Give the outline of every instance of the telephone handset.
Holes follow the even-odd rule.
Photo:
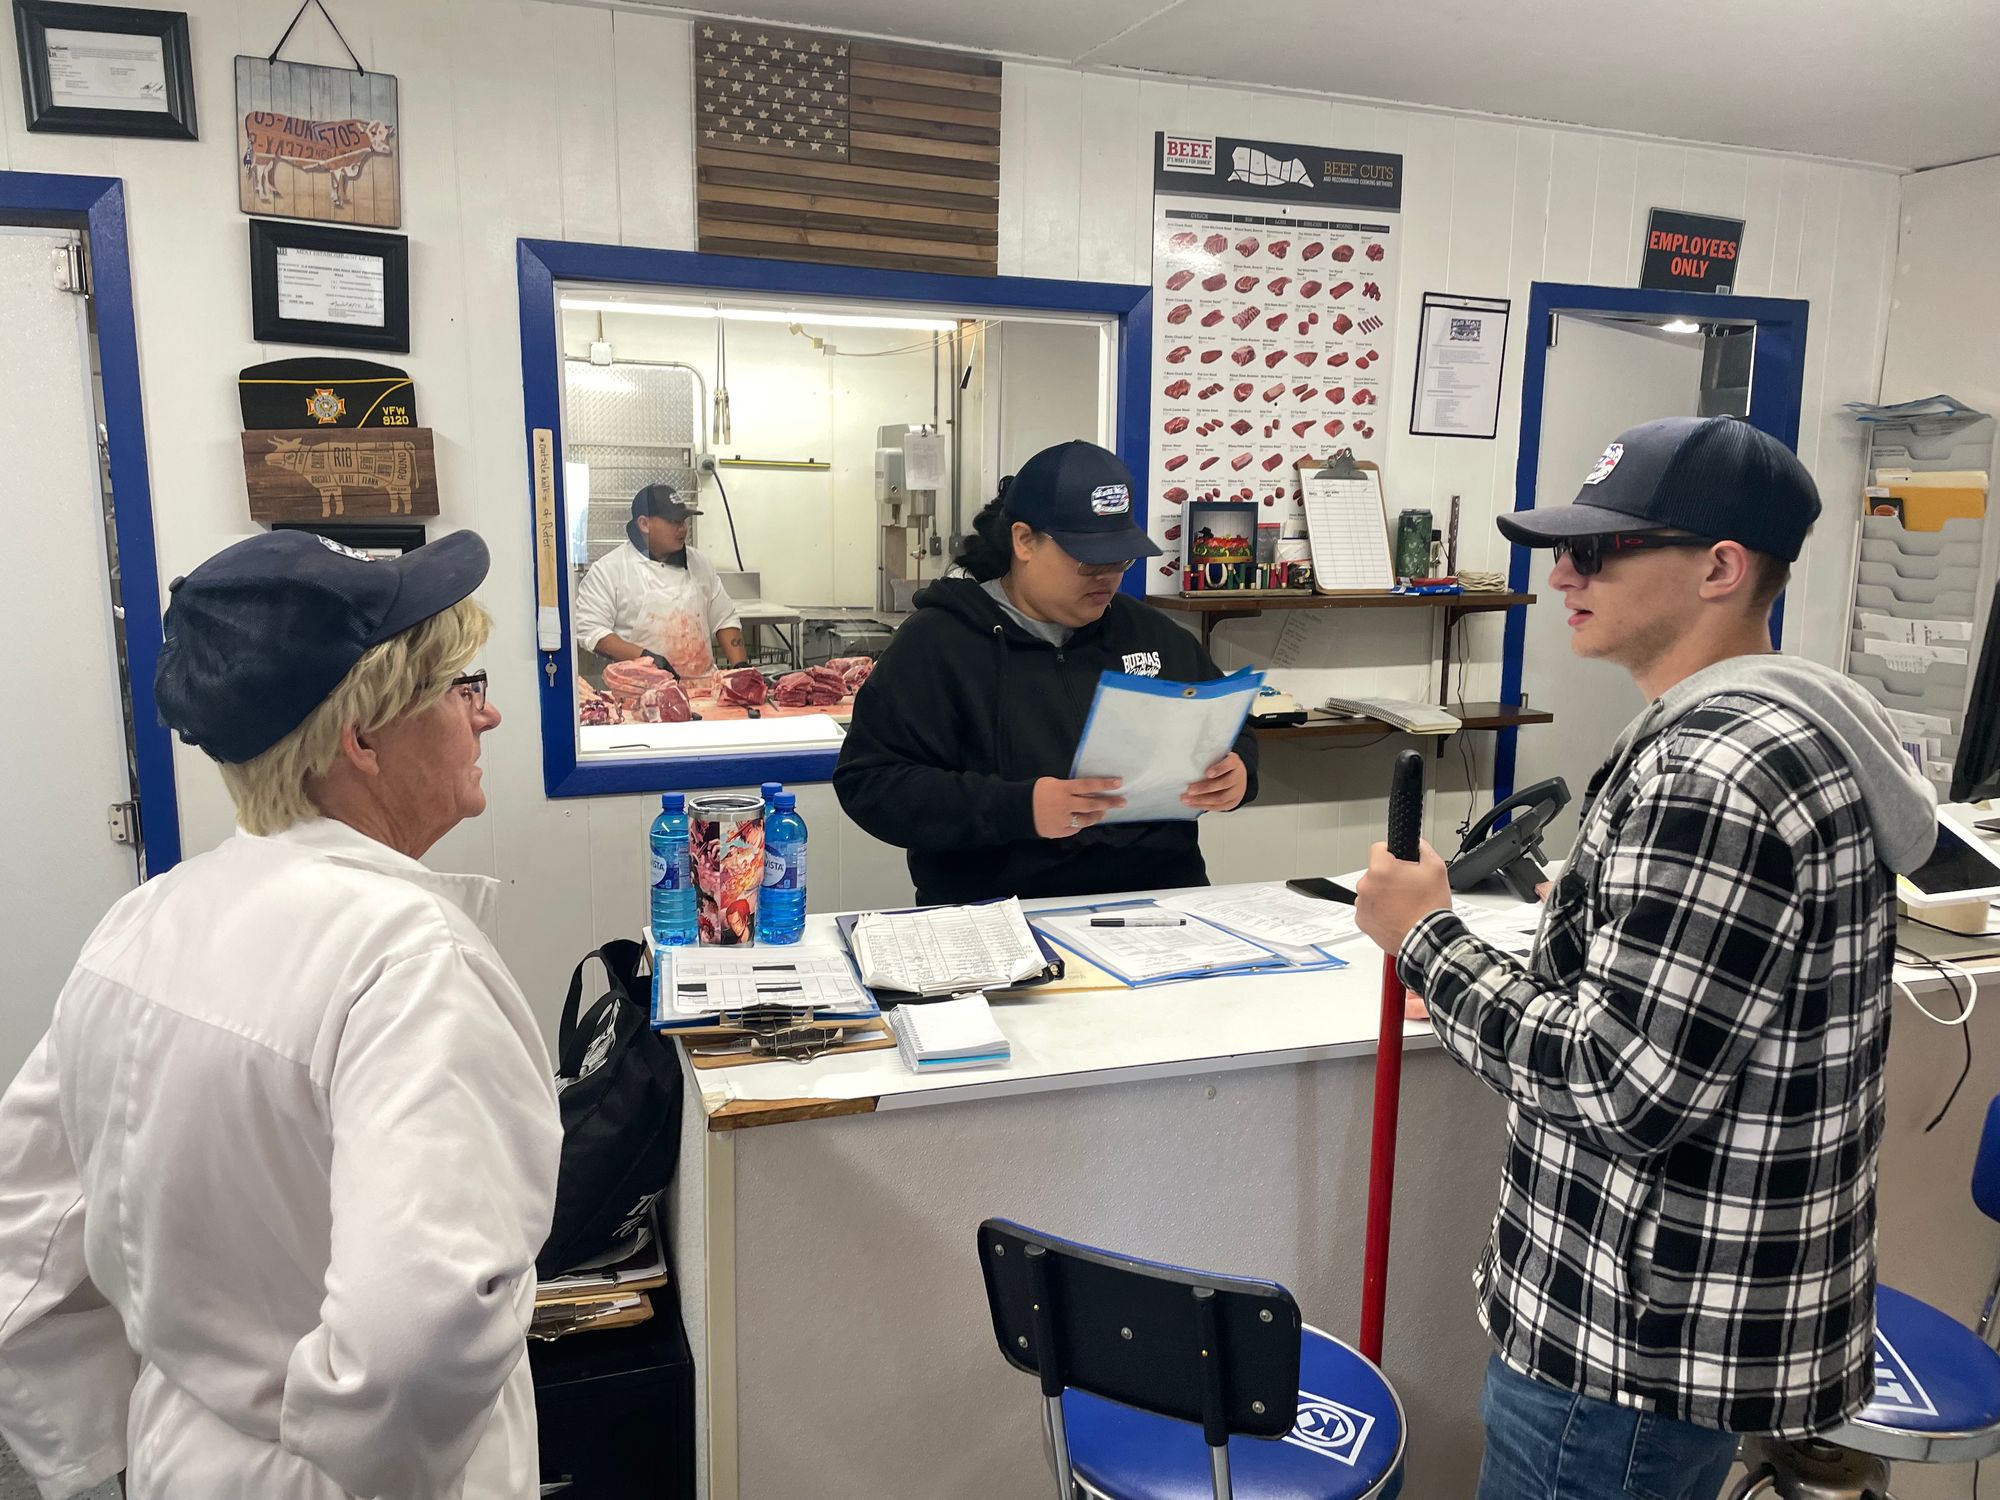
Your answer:
[[[1553,777],[1525,788],[1494,807],[1469,830],[1448,868],[1451,890],[1467,892],[1496,877],[1504,887],[1524,902],[1538,899],[1534,888],[1548,877],[1539,859],[1542,830],[1570,802],[1570,791],[1562,777]],[[1512,817],[1504,828],[1494,829],[1496,822],[1511,813]]]

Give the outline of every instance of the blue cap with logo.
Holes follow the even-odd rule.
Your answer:
[[[1002,503],[1005,514],[1051,536],[1068,555],[1087,566],[1120,563],[1161,554],[1161,550],[1134,521],[1131,472],[1115,454],[1090,442],[1074,440],[1035,453],[1003,487]]]
[[[1573,504],[1514,512],[1497,518],[1498,527],[1511,542],[1528,547],[1551,547],[1572,537],[1661,530],[1678,531],[1713,540],[1728,540],[1787,561],[1794,561],[1822,507],[1814,481],[1801,462],[1783,443],[1735,417],[1661,418],[1630,429],[1607,447],[1585,479]]]
[[[161,719],[183,739],[222,763],[242,763],[255,758],[296,728],[327,698],[367,651],[469,597],[487,576],[490,553],[474,531],[456,532],[395,558],[375,560],[314,533],[278,530],[239,541],[172,582],[154,688]]]

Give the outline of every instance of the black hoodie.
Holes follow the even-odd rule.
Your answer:
[[[855,700],[852,721],[832,779],[845,812],[873,836],[906,849],[918,900],[925,904],[1194,886],[1207,883],[1194,820],[1099,825],[1058,841],[1038,837],[1033,826],[1032,789],[1041,776],[1067,779],[1100,674],[1109,669],[1191,683],[1221,675],[1197,639],[1166,616],[1119,593],[1099,620],[1081,628],[1060,648],[1023,630],[972,578],[946,578],[924,589]],[[1234,746],[1249,771],[1245,803],[1257,792],[1257,746],[1247,725]]]

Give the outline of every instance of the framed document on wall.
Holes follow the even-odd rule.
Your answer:
[[[250,222],[253,334],[257,341],[394,352],[409,351],[408,244],[406,236],[269,220]]]
[[[185,13],[43,0],[14,0],[14,19],[21,64],[26,125],[31,132],[54,132],[194,140],[198,138],[188,19]]]

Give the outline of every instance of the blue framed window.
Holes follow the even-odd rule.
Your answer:
[[[1699,323],[1755,324],[1747,421],[1796,451],[1800,415],[1809,305],[1805,300],[1661,291],[1593,285],[1534,282],[1530,288],[1514,510],[1534,507],[1540,464],[1544,388],[1552,318],[1563,313],[1647,318],[1684,319]],[[1502,701],[1518,702],[1522,687],[1527,608],[1508,610],[1503,649]],[[1514,791],[1518,728],[1500,731],[1495,754],[1494,800],[1503,801]],[[1528,548],[1511,548],[1509,585],[1512,592],[1528,592],[1535,556]],[[1782,638],[1783,598],[1779,599],[1771,620],[1774,642]]]
[[[565,375],[565,318],[630,299],[731,309],[801,307],[920,316],[946,309],[955,317],[1001,321],[1047,319],[1097,322],[1109,335],[1105,433],[1137,477],[1138,518],[1143,526],[1152,304],[1148,286],[895,272],[678,252],[524,239],[517,245],[526,446],[532,495],[536,496],[538,453],[551,459],[541,480],[553,498],[552,513],[531,513],[545,559],[538,585],[552,572],[555,608],[543,611],[537,644],[545,790],[552,797],[621,794],[784,781],[791,784],[829,780],[838,753],[837,734],[775,734],[771,750],[756,748],[757,735],[718,736],[704,723],[670,745],[679,726],[642,726],[648,734],[595,734],[587,744],[579,727],[580,690],[571,549],[586,534],[589,500],[579,490],[587,471],[570,465],[565,429],[576,387]],[[704,492],[702,527],[713,527],[714,500]],[[713,556],[718,532],[704,529],[699,546]],[[1142,592],[1143,577],[1128,575],[1123,588]],[[1008,469],[1024,455],[999,453],[996,460]]]
[[[82,229],[87,243],[112,492],[121,602],[123,607],[144,874],[149,878],[175,866],[182,855],[171,736],[160,719],[152,687],[162,640],[162,613],[133,306],[123,181],[113,178],[0,171],[0,224]]]

